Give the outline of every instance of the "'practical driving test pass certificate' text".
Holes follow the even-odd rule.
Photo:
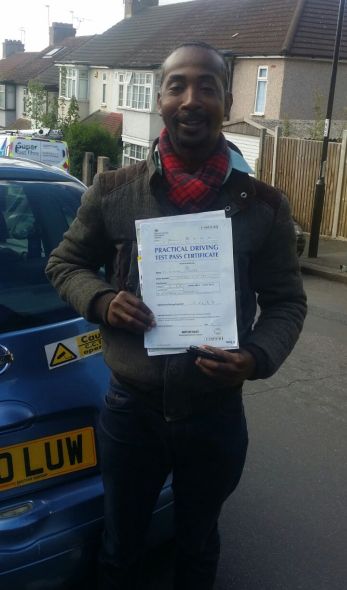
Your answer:
[[[179,221],[179,217],[170,218],[166,221],[147,220],[141,226],[141,256],[143,300],[153,313],[158,325],[145,335],[145,348],[186,348],[192,345],[210,344],[221,348],[230,349],[238,347],[233,256],[232,228],[230,219],[223,217],[209,218],[192,215],[192,219]]]

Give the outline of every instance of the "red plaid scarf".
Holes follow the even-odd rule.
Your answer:
[[[216,198],[225,178],[228,169],[229,161],[229,156],[227,143],[223,135],[220,135],[216,148],[213,153],[195,173],[187,173],[184,168],[184,163],[175,153],[172,146],[167,129],[165,127],[160,134],[158,147],[162,166],[167,181],[169,185],[169,190],[168,197],[176,206],[190,212],[198,212],[210,206]]]

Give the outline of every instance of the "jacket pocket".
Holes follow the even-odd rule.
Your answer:
[[[106,406],[110,411],[117,412],[126,412],[131,410],[134,406],[134,401],[133,396],[122,388],[121,386],[117,387],[111,385],[105,397],[105,402]]]

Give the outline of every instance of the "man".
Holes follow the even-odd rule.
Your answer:
[[[77,218],[49,260],[47,272],[60,294],[88,319],[101,324],[105,360],[112,372],[110,387],[100,419],[99,441],[105,494],[105,529],[100,561],[99,589],[135,589],[140,582],[139,563],[153,508],[166,477],[172,470],[175,505],[175,527],[177,551],[175,566],[175,590],[209,590],[213,587],[219,555],[218,519],[223,502],[236,487],[241,475],[247,450],[247,432],[241,397],[242,384],[247,379],[266,378],[275,372],[293,348],[301,330],[307,308],[295,251],[295,237],[287,200],[278,191],[248,176],[249,168],[235,147],[227,144],[221,131],[224,116],[229,114],[232,99],[228,92],[227,68],[222,56],[213,48],[202,43],[188,43],[175,50],[164,62],[158,105],[165,127],[146,160],[124,169],[99,175],[86,193]],[[223,362],[199,358],[194,361],[189,354],[148,357],[144,348],[143,333],[155,327],[155,318],[140,297],[137,263],[135,220],[139,219],[224,208],[233,225],[237,315],[240,349],[236,353],[210,348],[222,356]],[[103,263],[107,269],[104,280],[96,272]],[[255,326],[256,295],[261,311]]]

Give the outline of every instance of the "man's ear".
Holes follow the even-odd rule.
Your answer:
[[[225,95],[225,104],[224,115],[228,121],[230,115],[230,111],[233,103],[233,97],[231,92],[226,92]]]
[[[160,117],[162,113],[161,104],[161,94],[162,93],[158,92],[157,97],[157,108],[158,112],[160,115]]]

